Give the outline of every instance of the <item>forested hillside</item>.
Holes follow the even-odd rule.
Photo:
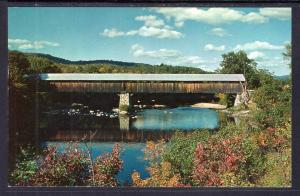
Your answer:
[[[25,53],[31,65],[31,68],[34,73],[96,73],[185,73],[202,74],[207,72],[199,68],[192,67],[188,67],[184,65],[180,66],[174,66],[162,64],[158,65],[143,64],[139,63],[125,62],[109,60],[103,60],[81,61],[72,61],[61,58],[55,57],[47,54],[37,53]]]

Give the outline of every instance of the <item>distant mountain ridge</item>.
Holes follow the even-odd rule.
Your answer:
[[[42,53],[24,53],[27,57],[30,63],[33,70],[37,72],[41,72],[74,73],[140,73],[164,73],[181,74],[185,73],[194,74],[199,74],[212,73],[196,67],[186,65],[178,66],[168,65],[163,63],[155,65],[143,63],[129,62],[118,61],[110,60],[82,60],[74,61]]]
[[[73,61],[58,57],[53,56],[49,54],[39,53],[24,53],[28,56],[35,56],[49,59],[49,60],[59,64],[81,65],[96,64],[111,64],[121,66],[130,66],[145,65],[149,66],[151,64],[140,63],[128,62],[109,60],[83,60]]]
[[[35,57],[44,58],[49,60],[56,64],[73,65],[81,65],[81,66],[85,65],[106,64],[114,66],[127,67],[141,67],[139,66],[151,67],[158,66],[144,63],[126,62],[121,61],[109,60],[79,60],[75,61],[69,60],[51,55],[50,54],[40,53],[23,53],[26,55],[31,57]],[[274,77],[275,79],[284,81],[289,80],[290,76],[291,75],[283,75],[279,76],[275,75]],[[206,71],[199,68],[192,67],[186,66],[174,66],[175,67],[187,68],[195,70],[201,70],[205,73],[214,73],[212,72]],[[173,66],[169,66],[169,67],[173,67]]]
[[[279,76],[275,76],[274,75],[275,79],[285,81],[289,79],[290,77],[290,75],[283,75]]]

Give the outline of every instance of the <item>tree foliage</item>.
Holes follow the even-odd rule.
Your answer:
[[[34,87],[32,82],[26,78],[30,73],[30,64],[27,58],[23,53],[16,51],[9,51],[8,55],[9,71],[9,120],[9,126],[10,136],[16,137],[16,132],[24,138],[32,139],[32,129],[34,129],[34,124],[33,122],[35,117],[34,108]],[[14,138],[15,140],[18,138]]]
[[[283,125],[287,122],[291,122],[291,100],[292,96],[290,84],[283,81],[280,81],[270,78],[265,81],[266,83],[255,91],[253,96],[253,100],[256,104],[257,107],[255,116],[257,121],[265,128],[270,127],[279,127]]]
[[[113,149],[112,153],[108,153],[103,155],[96,158],[96,162],[94,163],[95,179],[95,185],[97,186],[114,187],[118,185],[118,180],[117,182],[116,176],[121,169],[122,169],[123,161],[120,160],[120,153],[121,149],[119,145],[117,144],[116,144]]]
[[[253,60],[248,58],[247,54],[243,51],[240,51],[236,52],[231,52],[222,55],[223,59],[220,65],[220,67],[219,72],[225,74],[244,74],[247,82],[250,88],[256,88],[260,85],[259,72],[256,67],[257,63]]]
[[[43,155],[36,155],[30,156],[30,151],[23,150],[23,156],[19,157],[16,169],[10,174],[10,181],[11,185],[22,186],[100,186],[111,187],[119,185],[115,177],[122,167],[122,162],[119,157],[120,155],[120,148],[115,144],[112,154],[111,152],[96,158],[96,162],[91,165],[90,159],[87,153],[73,146],[69,146],[64,152],[58,152],[56,147],[49,147],[44,150]],[[91,168],[95,168],[95,179],[92,179]]]
[[[20,52],[16,51],[10,51],[8,55],[9,69],[9,83],[10,87],[23,87],[25,86],[25,82],[24,75],[31,73],[29,72],[30,64],[28,60],[24,54]]]
[[[153,142],[147,144],[147,154],[151,153],[151,160],[157,160],[150,163],[149,171],[150,177],[146,179],[140,179],[139,174],[135,172],[132,176],[135,186],[167,186],[173,183],[178,187],[189,186],[253,186],[260,176],[264,174],[265,168],[265,160],[259,147],[256,143],[255,137],[250,133],[244,132],[242,128],[232,124],[228,124],[220,129],[218,132],[213,133],[206,131],[198,131],[188,134],[178,133],[167,143],[162,147],[160,143],[153,144]]]
[[[160,65],[146,65],[142,64],[138,65],[126,66],[107,64],[91,64],[77,65],[57,64],[53,64],[56,66],[64,73],[171,73],[176,74],[182,73],[199,74],[208,73],[203,70],[199,68],[188,67],[180,66],[174,66],[162,64]]]
[[[291,63],[292,53],[292,47],[290,43],[289,43],[285,45],[285,50],[282,54],[284,58],[285,59],[291,62],[289,62],[290,69],[292,67]]]
[[[26,53],[26,55],[29,60],[31,65],[30,70],[35,73],[42,73],[40,72],[49,73],[60,73],[58,72],[67,73],[192,73],[197,74],[208,73],[200,68],[191,67],[182,65],[183,66],[175,66],[163,64],[157,65],[153,65],[141,63],[124,62],[120,61],[106,60],[101,60],[79,61],[72,61],[52,56],[47,54],[35,53]]]
[[[244,154],[243,149],[238,149],[241,148],[241,137],[238,136],[233,138],[221,141],[217,140],[209,140],[206,146],[205,144],[198,143],[195,151],[194,168],[192,174],[194,184],[201,186],[219,186],[224,185],[224,181],[226,180],[221,178],[226,175],[228,179],[229,176],[233,176],[236,178],[230,178],[229,182],[230,181],[236,184],[246,181],[241,178],[238,170],[240,166],[245,160],[242,160],[245,158]]]
[[[141,179],[140,174],[137,172],[133,172],[131,176],[133,182],[133,186],[138,187],[179,187],[188,186],[181,183],[182,180],[178,172],[175,172],[172,168],[171,163],[161,160],[161,156],[165,149],[165,141],[161,140],[157,142],[149,141],[146,143],[146,147],[144,151],[145,153],[145,159],[149,161],[150,165],[147,169],[150,175],[150,177],[145,179]]]
[[[30,63],[30,72],[33,73],[60,73],[61,71],[52,61],[46,58],[41,57],[37,56],[29,56],[27,57]]]

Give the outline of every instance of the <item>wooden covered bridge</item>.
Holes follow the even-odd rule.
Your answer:
[[[120,94],[120,105],[130,105],[130,94],[135,93],[217,93],[240,94],[245,90],[245,78],[243,74],[88,74],[80,73],[82,74],[72,73],[62,74],[38,74],[39,83],[46,83],[48,87],[47,91],[64,92],[79,92],[84,93],[88,92],[109,93],[116,93]]]

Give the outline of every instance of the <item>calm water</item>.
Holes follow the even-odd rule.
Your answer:
[[[133,128],[140,130],[155,130],[159,131],[166,130],[172,131],[173,130],[189,130],[202,128],[206,128],[213,129],[218,127],[219,117],[218,113],[216,111],[209,109],[203,109],[187,107],[179,107],[181,108],[167,109],[162,110],[154,109],[150,109],[142,111],[137,114],[137,119],[133,123]]]
[[[112,151],[113,146],[116,142],[121,143],[122,149],[121,158],[124,162],[123,169],[118,175],[118,179],[122,184],[131,183],[131,178],[130,176],[133,171],[139,171],[143,179],[149,176],[146,169],[149,163],[143,159],[144,155],[143,151],[145,147],[145,142],[148,140],[170,139],[176,130],[189,131],[198,131],[195,129],[201,129],[206,128],[211,129],[218,128],[220,121],[219,113],[213,110],[187,107],[179,107],[171,109],[147,109],[139,111],[131,115],[120,116],[115,113],[88,112],[94,114],[88,114],[81,111],[74,111],[75,114],[54,112],[46,114],[41,116],[40,125],[40,139],[42,147],[53,145],[57,146],[59,151],[63,151],[69,141],[80,141],[86,135],[94,134],[93,141],[87,145],[91,146],[93,158],[105,153]],[[83,143],[79,143],[80,148],[86,148]]]

